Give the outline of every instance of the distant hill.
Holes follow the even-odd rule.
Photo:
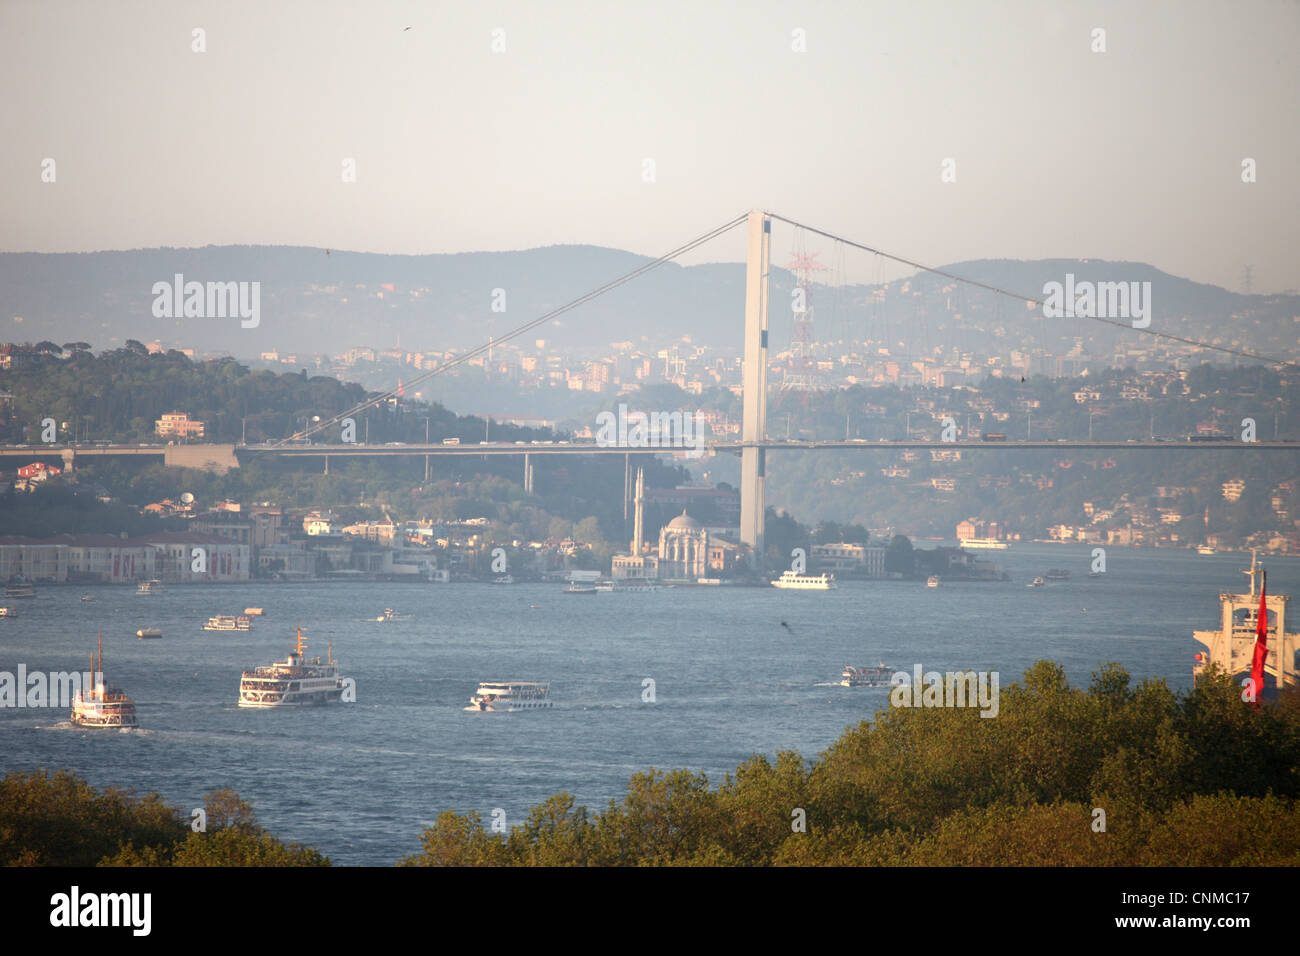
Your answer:
[[[0,341],[87,341],[97,349],[119,346],[129,338],[251,359],[264,351],[338,354],[355,345],[414,350],[462,349],[502,334],[651,260],[625,251],[592,246],[554,246],[523,251],[407,256],[279,246],[210,246],[67,254],[0,253]],[[1146,338],[1083,320],[1045,320],[1020,302],[952,283],[925,273],[883,286],[815,287],[816,339],[854,341],[866,334],[904,343],[903,353],[918,354],[952,346],[993,355],[1022,344],[1067,350],[1076,337],[1105,352],[1123,338],[1140,343]],[[524,336],[523,342],[546,339],[548,351],[601,354],[616,340],[661,347],[683,336],[733,355],[739,351],[743,322],[743,263],[718,263],[685,267],[670,263]],[[1155,305],[1154,328],[1294,355],[1300,295],[1248,296],[1168,275],[1146,264],[1095,260],[977,260],[943,266],[948,271],[1038,298],[1046,281],[1062,281],[1067,272],[1091,281],[1151,281]],[[170,282],[177,272],[188,281],[260,281],[260,326],[245,330],[237,318],[154,318],[154,282]],[[773,349],[787,348],[791,338],[790,273],[774,268],[771,323]],[[491,311],[495,289],[504,289],[506,312]]]

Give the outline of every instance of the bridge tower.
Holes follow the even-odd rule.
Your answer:
[[[760,570],[764,565],[765,535],[765,508],[764,495],[765,449],[750,444],[766,441],[767,372],[768,364],[768,278],[770,259],[771,218],[757,209],[748,213],[748,222],[743,379],[742,470],[741,485],[741,540],[752,548],[752,563]]]

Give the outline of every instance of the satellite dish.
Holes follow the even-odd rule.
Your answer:
[[[195,499],[193,494],[188,492],[182,494],[180,499],[182,503],[188,505],[193,503]]]

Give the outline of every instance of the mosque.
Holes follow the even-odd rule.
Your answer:
[[[666,580],[693,581],[717,576],[719,572],[732,570],[744,564],[748,549],[734,540],[706,528],[683,509],[682,513],[661,528],[657,554],[648,552],[644,539],[644,469],[638,469],[635,490],[634,532],[629,554],[613,556],[611,575],[616,580]]]

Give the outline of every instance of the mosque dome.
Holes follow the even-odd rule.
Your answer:
[[[684,508],[682,514],[672,520],[667,526],[668,530],[672,530],[692,532],[699,532],[703,527],[694,519],[689,516]]]

